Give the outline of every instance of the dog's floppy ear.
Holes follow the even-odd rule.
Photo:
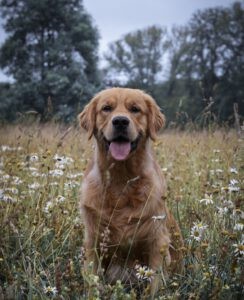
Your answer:
[[[97,97],[94,97],[84,108],[82,112],[80,113],[78,117],[80,122],[80,126],[85,129],[88,133],[88,139],[92,139],[91,138],[94,133],[96,122],[96,109]]]
[[[149,135],[152,140],[156,140],[157,134],[157,133],[165,124],[165,116],[161,113],[160,109],[152,97],[146,94],[145,93],[145,98],[148,108],[148,125]]]

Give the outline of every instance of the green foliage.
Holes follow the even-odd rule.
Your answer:
[[[244,11],[241,3],[236,2],[229,8],[218,7],[196,12],[193,16],[188,24],[185,28],[174,28],[172,32],[171,62],[170,79],[170,88],[167,92],[171,100],[178,98],[177,94],[179,90],[177,84],[178,80],[184,81],[184,89],[183,96],[188,98],[189,107],[187,111],[192,120],[213,101],[213,112],[218,120],[233,121],[233,103],[238,103],[241,112],[243,105],[244,89],[242,84],[244,71],[243,67],[244,57],[243,53],[244,45],[243,33],[244,29]]]
[[[151,26],[143,30],[138,30],[132,33],[127,34],[121,39],[110,45],[109,53],[105,57],[109,65],[107,72],[107,80],[114,85],[116,83],[114,80],[114,73],[123,84],[132,87],[144,89],[151,92],[153,94],[155,86],[157,82],[157,77],[160,73],[162,69],[161,60],[167,48],[166,30],[167,29],[155,26]]]
[[[78,0],[67,1],[69,0],[48,1],[22,0],[18,1],[2,0],[0,4],[2,15],[5,20],[4,27],[8,36],[1,49],[0,54],[0,64],[8,75],[12,75],[14,82],[11,87],[12,97],[17,104],[16,111],[23,112],[29,110],[36,110],[45,120],[48,97],[52,104],[52,115],[59,117],[57,118],[68,120],[73,117],[78,107],[83,105],[94,93],[99,84],[99,80],[97,68],[97,58],[98,36],[97,30],[93,27],[90,16],[86,12],[83,7],[82,1]]]

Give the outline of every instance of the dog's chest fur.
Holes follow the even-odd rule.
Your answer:
[[[165,211],[164,201],[160,199],[160,193],[157,188],[153,184],[149,178],[145,177],[134,177],[125,180],[119,179],[121,180],[114,179],[112,176],[108,177],[102,176],[103,185],[103,189],[98,189],[96,194],[94,194],[94,186],[92,186],[93,192],[93,197],[99,199],[99,202],[96,201],[96,206],[93,206],[93,211],[98,223],[99,231],[102,234],[108,227],[111,232],[111,244],[119,244],[127,247],[134,240],[142,241],[149,238],[150,232],[154,230],[155,225],[152,216],[154,215],[163,214]],[[90,207],[91,203],[90,202],[86,204]]]

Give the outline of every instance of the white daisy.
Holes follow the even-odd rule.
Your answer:
[[[230,170],[230,173],[238,174],[238,172],[236,168],[234,167],[232,167],[228,170]]]
[[[212,196],[213,198],[212,194],[208,195],[209,194],[205,194],[205,198],[204,198],[198,201],[201,203],[204,203],[206,205],[213,204],[213,201]]]
[[[56,295],[58,291],[56,287],[47,286],[49,287],[44,287],[44,293],[49,296],[55,296]]]
[[[135,267],[136,271],[136,275],[139,280],[145,280],[151,282],[152,278],[153,279],[155,272],[151,269],[146,266],[142,266],[138,264]]]
[[[203,238],[203,236],[208,226],[209,225],[204,225],[200,222],[201,223],[194,223],[193,227],[191,229],[191,235],[190,235],[193,239],[197,241],[201,241]]]
[[[39,158],[37,154],[33,154],[31,155],[29,160],[31,161],[29,162],[38,162],[39,160]]]
[[[244,243],[242,242],[238,244],[233,244],[235,256],[240,256],[244,255]]]
[[[59,177],[63,176],[64,172],[60,169],[53,169],[55,170],[50,170],[49,173],[50,175],[55,177]]]

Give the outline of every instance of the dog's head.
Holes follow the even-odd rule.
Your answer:
[[[110,152],[111,156],[116,160],[126,160],[131,152],[136,150],[140,141],[149,138],[155,140],[157,131],[164,125],[165,121],[164,115],[160,111],[154,100],[147,94],[140,90],[123,88],[112,88],[103,91],[96,95],[85,107],[79,116],[81,125],[88,133],[90,138],[94,135],[100,143],[104,143],[106,150]]]

